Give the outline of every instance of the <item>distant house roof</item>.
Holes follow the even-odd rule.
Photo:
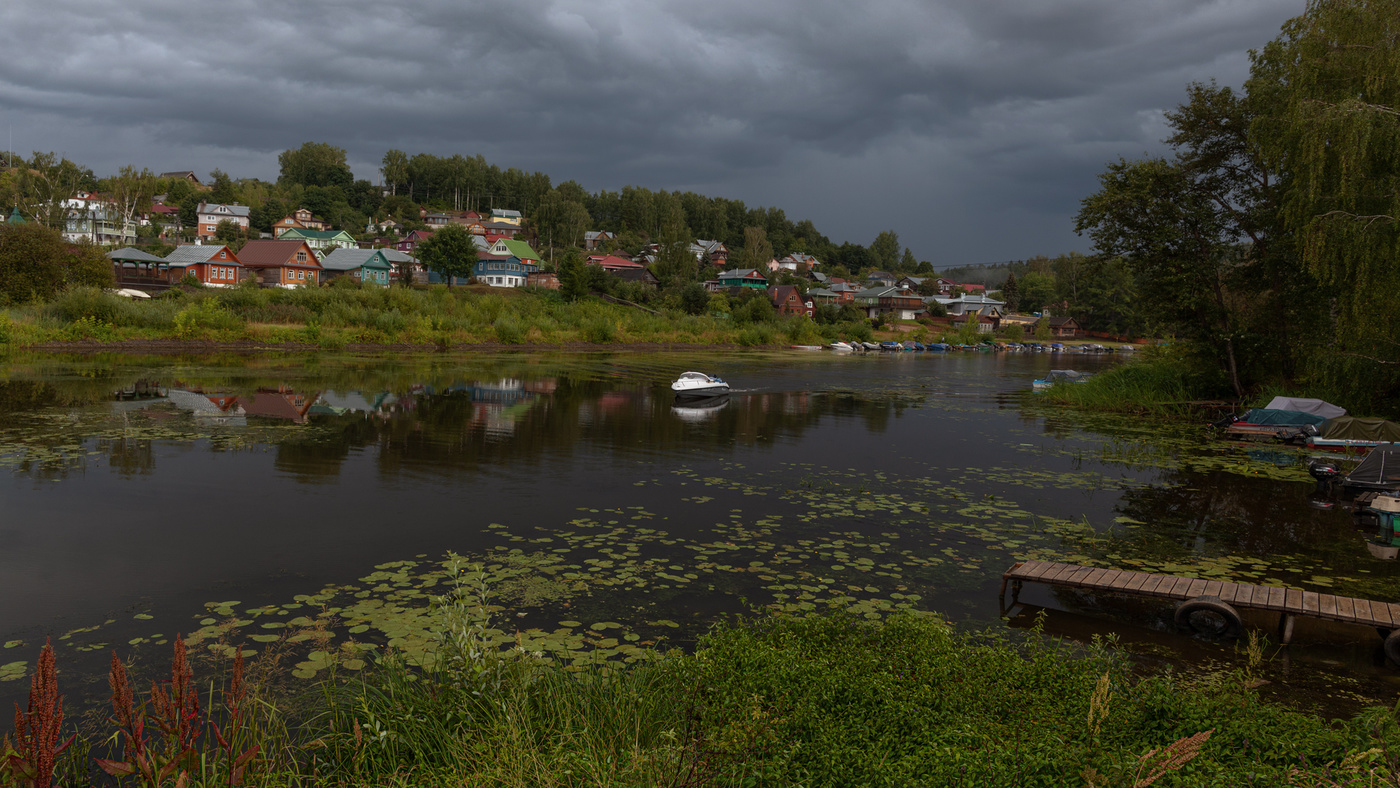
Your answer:
[[[493,217],[512,219],[521,219],[521,214],[518,210],[500,209],[496,209],[494,208],[490,210]]]
[[[610,272],[621,280],[633,282],[640,282],[648,284],[658,284],[659,280],[651,271],[644,267],[634,267],[636,268],[617,269]]]
[[[242,217],[250,217],[251,209],[249,206],[237,205],[230,205],[210,203],[201,203],[198,207],[198,213],[207,214],[219,213]]]
[[[502,238],[499,242],[504,244],[511,254],[522,259],[539,260],[539,255],[527,242]]]
[[[348,233],[342,230],[316,230],[300,228],[289,228],[278,238],[295,237],[327,241],[336,239],[343,235],[349,237]]]
[[[616,237],[616,234],[608,231],[585,231],[585,240],[612,239]]]
[[[178,246],[165,257],[165,261],[173,266],[185,266],[207,262],[213,259],[219,251],[228,248],[223,245],[206,245],[184,244]],[[220,264],[241,265],[231,251],[230,255],[233,259],[220,261]]]
[[[24,224],[27,222],[20,213],[18,208],[14,207],[5,223],[13,225],[18,224]]]
[[[141,250],[129,247],[125,247],[105,253],[108,258],[117,261],[150,262],[165,264],[167,260],[150,254]]]
[[[722,272],[718,274],[718,279],[722,280],[727,279],[739,279],[756,277],[766,280],[767,278],[764,274],[756,269],[734,269]]]
[[[392,248],[382,248],[378,250],[383,253],[385,259],[391,263],[412,263],[416,262],[415,258],[408,254]]]
[[[837,297],[837,293],[831,290],[823,288],[816,288],[808,290],[808,297],[818,297],[833,298]]]
[[[588,264],[600,266],[606,270],[615,271],[633,269],[645,269],[643,264],[614,255],[590,255],[587,259]]]
[[[363,267],[382,268],[390,268],[391,264],[380,249],[338,248],[325,257],[321,262],[323,268],[336,271],[348,271]]]
[[[193,182],[199,184],[200,182],[194,171],[173,171],[160,173],[157,177],[161,179],[185,179]]]

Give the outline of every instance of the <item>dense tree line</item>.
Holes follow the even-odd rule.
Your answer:
[[[1251,55],[1251,74],[1241,92],[1209,82],[1189,85],[1185,102],[1167,115],[1173,156],[1112,163],[1100,177],[1100,189],[1084,200],[1075,227],[1093,239],[1099,261],[1119,260],[1139,295],[1144,318],[1184,338],[1217,373],[1221,384],[1240,395],[1265,383],[1301,381],[1361,408],[1391,410],[1400,399],[1400,327],[1393,318],[1400,303],[1400,8],[1400,0],[1311,0],[1304,14],[1286,23],[1280,36]],[[1029,283],[1018,277],[1023,299]]]

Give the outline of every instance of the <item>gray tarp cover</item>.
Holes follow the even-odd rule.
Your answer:
[[[1346,409],[1331,404],[1319,399],[1280,397],[1273,398],[1266,406],[1266,409],[1296,411],[1316,414],[1324,419],[1330,419],[1346,415]]]
[[[1262,409],[1254,409],[1247,412],[1244,416],[1243,421],[1254,425],[1303,425],[1310,424],[1319,426],[1327,422],[1327,418],[1311,413],[1286,410]]]
[[[1400,424],[1379,418],[1360,418],[1343,416],[1330,421],[1320,437],[1329,439],[1400,442]]]
[[[1372,450],[1355,470],[1346,477],[1346,483],[1352,485],[1368,485],[1383,486],[1400,484],[1400,446],[1381,445]]]

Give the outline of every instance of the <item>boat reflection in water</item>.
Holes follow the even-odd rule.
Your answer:
[[[672,413],[684,421],[695,423],[703,422],[713,418],[728,405],[730,398],[728,392],[706,397],[687,396],[683,397],[678,396],[672,406]]]

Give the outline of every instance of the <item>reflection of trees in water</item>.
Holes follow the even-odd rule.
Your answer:
[[[1360,553],[1356,550],[1356,532],[1345,514],[1311,509],[1306,501],[1309,488],[1301,484],[1248,478],[1227,472],[1193,473],[1178,471],[1165,474],[1161,484],[1124,490],[1117,512],[1149,525],[1130,530],[1115,539],[1140,543],[1131,549],[1139,553],[1181,557],[1200,554],[1226,554],[1261,557],[1304,553],[1316,558],[1326,557],[1334,567],[1355,563]]]
[[[108,464],[123,476],[148,475],[155,470],[155,455],[153,441],[148,439],[130,438],[102,438],[97,441],[97,448],[106,455]]]
[[[448,475],[494,465],[524,471],[547,458],[570,456],[578,446],[624,458],[687,449],[725,454],[737,447],[771,446],[777,438],[796,437],[822,420],[859,421],[867,431],[880,433],[920,398],[851,393],[815,395],[802,391],[735,394],[721,407],[702,412],[673,412],[674,398],[663,385],[607,374],[607,362],[552,364],[532,360],[471,365],[489,373],[480,377],[414,375],[416,365],[329,366],[310,359],[293,376],[270,378],[255,361],[226,368],[185,368],[162,384],[189,397],[155,404],[137,402],[140,389],[161,385],[160,370],[144,369],[123,376],[108,368],[88,379],[21,380],[0,383],[0,428],[39,424],[8,435],[22,445],[41,448],[25,470],[58,477],[82,465],[82,454],[58,451],[102,435],[100,449],[123,475],[152,473],[157,452],[149,433],[138,440],[121,436],[125,421],[113,428],[96,409],[117,401],[129,423],[170,420],[172,440],[208,437],[200,446],[214,452],[241,434],[276,446],[275,469],[312,484],[335,479],[351,450],[375,447],[381,472],[392,474],[404,469]],[[82,419],[52,420],[54,406],[88,405]],[[193,434],[188,421],[195,395],[209,399],[208,414],[195,413]],[[251,421],[223,418],[235,412]]]

